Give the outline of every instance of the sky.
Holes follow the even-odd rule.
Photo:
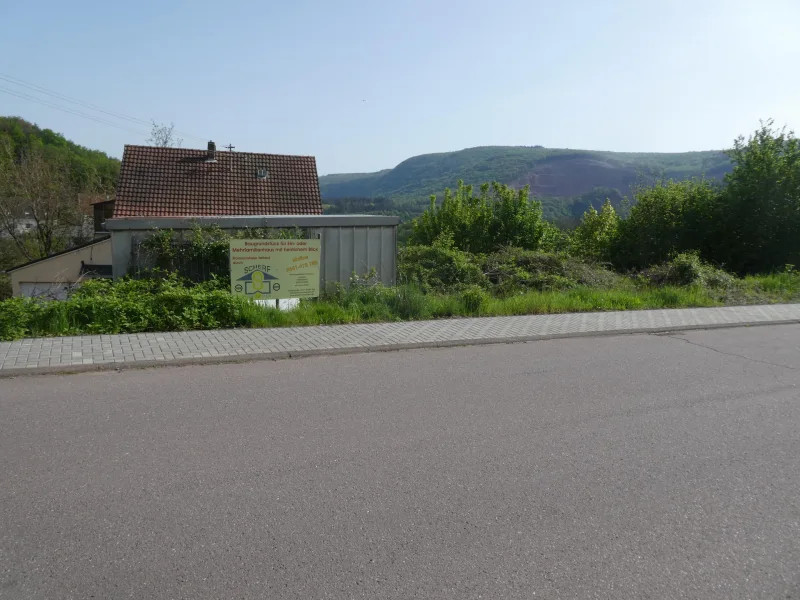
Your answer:
[[[800,130],[800,42],[800,0],[369,0],[218,1],[142,0],[131,2],[40,0],[0,0],[0,115],[15,115],[59,132],[77,143],[121,157],[124,144],[146,144],[150,120],[176,125],[186,147],[204,148],[208,140],[244,151],[317,156],[319,174],[372,171],[393,167],[410,156],[487,145],[525,145],[602,150],[668,152],[726,148],[737,135],[753,132],[764,118]],[[112,122],[115,126],[59,110],[56,106]],[[62,97],[42,94],[41,87]],[[108,112],[135,119],[121,120]]]

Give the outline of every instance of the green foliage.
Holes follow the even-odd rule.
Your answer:
[[[662,181],[649,188],[639,188],[634,196],[635,200],[628,218],[619,222],[617,242],[610,250],[610,259],[620,267],[644,268],[650,265],[662,263],[677,253],[698,250],[704,257],[713,258],[714,218],[720,207],[720,187],[706,180],[678,181]]]
[[[791,131],[775,129],[771,120],[761,126],[749,139],[738,138],[729,154],[734,165],[733,170],[725,179],[724,208],[718,215],[720,232],[716,239],[715,259],[737,272],[752,273],[775,270],[788,263],[800,265],[800,142]]]
[[[598,208],[607,197],[616,204],[633,184],[651,182],[657,179],[697,177],[719,178],[730,169],[730,160],[721,151],[678,153],[622,153],[528,147],[491,146],[471,148],[455,152],[422,155],[407,159],[394,168],[374,173],[335,174],[320,177],[320,187],[326,204],[335,205],[338,198],[391,198],[390,204],[383,203],[378,210],[419,215],[427,206],[426,198],[446,188],[454,188],[459,180],[474,184],[486,181],[495,181],[515,186],[536,180],[537,175],[559,174],[556,178],[550,177],[546,188],[534,188],[534,192],[543,196],[544,216],[551,220],[566,217],[578,219],[591,203]]]
[[[26,299],[20,298],[13,298],[0,301],[0,341],[5,340],[11,340],[23,337],[31,334],[29,324],[35,315],[38,305]]]
[[[247,324],[248,302],[233,296],[215,281],[192,286],[173,275],[165,278],[153,278],[138,280],[128,279],[115,282],[100,279],[86,281],[66,301],[48,301],[24,298],[16,298],[0,302],[0,339],[12,339],[27,335],[106,334],[185,330],[243,326]]]
[[[513,248],[506,248],[498,252],[487,256],[483,260],[483,269],[497,294],[505,296],[530,290],[562,290],[586,286],[602,289],[619,285],[621,277],[602,266],[586,262],[578,258],[562,253],[550,253]]]
[[[790,270],[772,275],[735,280],[729,288],[714,288],[697,282],[687,286],[660,285],[618,278],[615,287],[608,289],[580,284],[564,289],[545,288],[541,291],[524,288],[511,295],[492,295],[481,286],[465,286],[454,294],[426,293],[416,286],[407,285],[391,288],[378,285],[356,285],[319,300],[303,300],[297,309],[288,312],[260,306],[248,300],[232,296],[224,289],[226,282],[213,281],[195,285],[174,277],[112,281],[90,280],[66,301],[43,301],[16,297],[0,302],[0,341],[32,336],[130,333],[214,328],[294,326],[446,318],[456,316],[541,314],[601,310],[625,310],[672,307],[712,306],[735,303],[798,301],[800,297],[800,275]],[[529,270],[534,263],[553,270],[558,258],[545,256],[529,256]]]
[[[10,298],[12,294],[12,290],[10,276],[4,273],[0,273],[0,301]]]
[[[569,232],[554,225],[548,222],[543,222],[542,231],[542,235],[540,240],[538,249],[544,252],[559,253],[564,253],[570,251],[572,244],[572,236]]]
[[[202,227],[197,225],[185,233],[178,233],[172,230],[154,230],[142,243],[135,267],[138,275],[145,275],[154,269],[158,272],[173,273],[196,282],[200,282],[215,278],[223,280],[228,279],[230,274],[229,243],[231,239],[278,239],[305,238],[306,232],[299,228],[244,228],[236,231],[233,235],[215,225]]]
[[[486,315],[497,315],[552,314],[576,312],[636,310],[667,308],[715,306],[723,303],[701,287],[679,288],[643,288],[630,287],[608,290],[580,287],[562,291],[530,292],[492,300],[487,308]]]
[[[705,180],[660,182],[652,187],[638,189],[629,217],[619,224],[618,242],[611,251],[611,259],[622,268],[643,268],[665,262],[674,254],[695,251],[706,260],[722,265],[739,274],[774,271],[786,264],[797,264],[800,260],[800,143],[791,132],[775,130],[768,121],[747,140],[739,137],[730,153],[734,170],[726,176],[724,186]]]
[[[459,295],[459,300],[466,314],[479,316],[485,312],[490,302],[490,296],[482,287],[472,285],[462,290]]]
[[[23,257],[19,250],[11,239],[0,238],[0,301],[10,297],[12,292],[10,278],[4,271],[24,261]]]
[[[599,213],[592,205],[584,214],[581,223],[572,234],[573,250],[577,255],[596,261],[607,261],[611,259],[612,251],[617,241],[619,225],[620,220],[610,201],[606,200]]]
[[[676,255],[669,261],[643,271],[641,275],[650,283],[661,286],[666,285],[688,286],[697,285],[715,288],[723,288],[732,286],[736,279],[725,271],[714,267],[703,261],[697,252],[684,252]]]
[[[119,173],[120,161],[99,151],[89,149],[69,141],[63,136],[49,129],[43,129],[18,117],[0,117],[0,137],[4,137],[10,141],[14,153],[19,157],[25,150],[35,146],[42,148],[51,159],[66,161],[70,166],[75,187],[81,189],[109,193],[114,191]]]
[[[0,302],[0,340],[29,335],[52,335],[366,322],[470,316],[671,307],[800,300],[800,276],[793,266],[800,263],[800,142],[790,133],[775,130],[767,122],[748,140],[738,139],[729,154],[734,167],[723,185],[708,179],[681,181],[665,179],[703,163],[703,170],[719,176],[726,166],[715,156],[686,155],[668,160],[662,155],[617,155],[536,149],[532,153],[475,149],[459,155],[437,155],[436,164],[447,173],[459,169],[459,160],[470,155],[479,167],[498,158],[506,175],[535,155],[535,160],[557,171],[572,160],[614,161],[627,170],[638,164],[648,181],[657,175],[665,178],[636,188],[630,208],[615,188],[596,188],[573,199],[562,215],[564,224],[584,210],[580,223],[570,233],[543,220],[543,205],[531,199],[527,188],[516,190],[498,183],[482,185],[478,193],[460,181],[454,191],[447,189],[440,205],[433,197],[427,211],[407,226],[411,244],[399,250],[397,288],[380,286],[374,273],[357,276],[319,301],[304,301],[291,313],[265,308],[227,293],[229,233],[216,228],[197,228],[185,234],[156,230],[142,245],[136,280],[87,282],[64,303],[17,299]],[[363,207],[367,211],[403,214],[392,200],[350,198],[332,206],[332,212]],[[68,141],[42,129],[41,138],[29,139],[19,123],[11,123],[0,135],[12,140],[68,148]],[[239,238],[305,237],[301,230],[261,230],[237,231]],[[0,268],[11,266],[24,248],[0,242]],[[425,161],[408,160],[401,167],[420,179],[431,173]],[[740,274],[766,272],[771,274],[738,278],[715,264]],[[395,170],[377,175],[402,185]],[[359,176],[360,185],[368,186],[372,175]],[[0,300],[9,286],[0,280]],[[610,271],[604,264],[613,264],[620,272]]]
[[[449,239],[438,240],[431,246],[408,246],[399,250],[397,269],[399,281],[404,284],[412,284],[426,291],[445,291],[471,285],[485,286],[487,281],[480,267],[468,253],[455,249]]]
[[[429,245],[444,237],[452,240],[455,247],[461,250],[476,253],[487,253],[505,245],[511,245],[531,249],[539,248],[544,232],[541,203],[530,200],[528,187],[517,191],[498,183],[481,185],[480,195],[474,195],[472,186],[466,186],[460,181],[454,193],[447,189],[441,204],[437,205],[435,197],[431,197],[430,208],[415,221],[411,240],[414,244]]]

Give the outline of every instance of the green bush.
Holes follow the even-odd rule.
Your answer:
[[[244,299],[235,297],[225,290],[220,290],[217,280],[193,286],[173,276],[165,278],[129,279],[114,282],[107,280],[91,280],[84,283],[66,301],[50,301],[16,298],[0,302],[0,339],[14,339],[28,335],[105,334],[203,329],[249,325],[254,314],[265,310]]]
[[[431,245],[444,237],[449,237],[456,248],[467,252],[480,253],[491,252],[504,245],[511,245],[532,249],[538,249],[546,232],[541,203],[530,198],[528,187],[518,190],[497,182],[490,184],[486,183],[481,186],[479,195],[473,194],[474,188],[459,181],[456,191],[446,190],[441,204],[437,205],[435,197],[431,197],[429,208],[413,223],[412,243],[418,245]]]
[[[476,262],[474,257],[468,253],[455,249],[445,241],[429,246],[408,246],[400,250],[398,254],[398,279],[401,284],[407,284],[416,285],[424,291],[445,291],[473,285],[486,286],[488,282],[480,267]]]
[[[727,288],[734,284],[735,278],[730,274],[703,261],[697,252],[684,252],[675,256],[669,261],[646,270],[642,272],[644,279],[651,284],[659,286],[671,285],[676,286],[689,286],[696,285],[713,288]]]
[[[704,257],[713,258],[716,216],[720,209],[721,195],[719,186],[713,182],[701,180],[697,181],[674,181],[658,182],[653,187],[640,187],[634,195],[634,202],[628,218],[619,222],[616,240],[610,251],[609,257],[615,265],[624,268],[645,268],[665,262],[677,253],[699,251]]]
[[[619,284],[622,278],[601,265],[587,262],[567,254],[530,251],[517,248],[507,248],[485,257],[482,267],[497,292],[501,295],[523,291],[527,289],[544,290],[563,290],[581,286],[604,288],[612,287]]]
[[[22,337],[29,333],[29,325],[32,319],[34,318],[38,308],[38,303],[29,299],[23,298],[12,298],[0,302],[0,340],[10,340]]]
[[[475,315],[479,315],[485,312],[489,304],[490,298],[489,294],[482,288],[477,286],[471,286],[459,292],[459,300],[464,309],[467,314]]]
[[[242,228],[231,234],[215,225],[209,226],[195,225],[192,229],[184,232],[158,229],[152,231],[142,242],[140,249],[140,259],[146,265],[150,264],[153,270],[148,267],[137,266],[137,276],[146,277],[154,272],[158,274],[173,273],[192,281],[205,281],[217,277],[224,281],[230,276],[229,244],[231,239],[282,239],[306,237],[306,231],[300,228],[281,229],[265,228]]]
[[[584,264],[569,257],[508,250],[504,253],[516,257],[515,266],[527,273],[536,272],[543,289],[517,288],[514,294],[493,296],[480,285],[467,285],[452,293],[425,292],[417,286],[356,285],[319,300],[303,300],[298,308],[288,312],[263,307],[245,299],[232,296],[215,281],[193,286],[173,277],[161,279],[88,282],[64,302],[17,298],[0,302],[0,341],[35,336],[128,333],[212,328],[320,325],[473,316],[539,314],[599,310],[621,310],[773,302],[800,301],[800,276],[792,271],[740,280],[697,260],[694,255],[680,256],[651,272],[657,286],[642,273],[643,286],[619,277],[617,285],[605,288],[578,283]],[[711,287],[721,280],[734,282],[730,287]],[[589,277],[603,278],[602,272],[589,270]]]
[[[800,141],[793,132],[775,128],[772,121],[767,121],[747,139],[739,136],[729,153],[734,168],[725,178],[725,188],[722,193],[722,207],[715,222],[720,233],[715,240],[713,259],[740,274],[764,273],[781,270],[787,263],[800,264]]]
[[[577,256],[596,261],[610,261],[614,247],[617,243],[620,219],[610,201],[606,200],[599,212],[591,205],[584,214],[580,224],[572,234],[572,250]]]
[[[7,299],[12,297],[12,289],[10,277],[4,273],[0,273],[0,301]]]

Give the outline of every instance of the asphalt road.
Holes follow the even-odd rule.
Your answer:
[[[573,339],[522,344],[344,356],[255,363],[0,380],[0,598],[267,598],[271,599],[676,598],[800,598],[800,326],[786,325],[675,334]]]

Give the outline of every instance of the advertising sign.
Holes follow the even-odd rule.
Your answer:
[[[237,239],[230,240],[231,294],[256,299],[278,299],[319,297],[320,285],[320,269],[321,241],[317,239],[258,239],[250,240]]]

